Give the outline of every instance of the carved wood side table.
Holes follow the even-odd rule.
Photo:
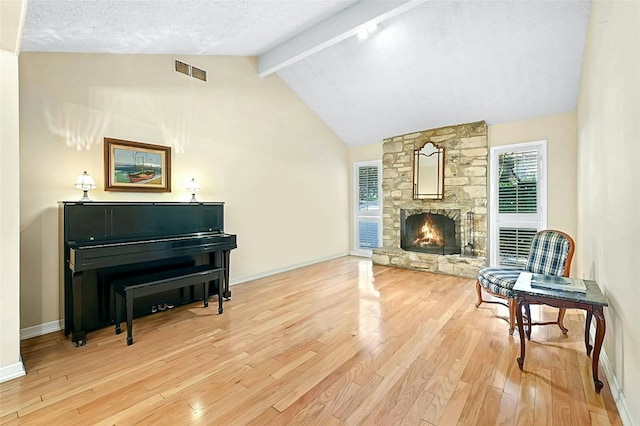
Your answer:
[[[604,308],[608,304],[597,283],[590,280],[578,280],[570,278],[564,280],[577,282],[582,281],[586,287],[586,292],[568,291],[557,290],[536,285],[531,285],[531,273],[522,272],[513,289],[516,296],[516,314],[521,347],[520,356],[517,360],[520,370],[523,370],[526,349],[525,344],[525,325],[527,338],[531,336],[531,318],[529,311],[529,304],[543,304],[554,307],[572,309],[582,309],[586,311],[585,335],[584,337],[587,356],[590,356],[593,349],[592,360],[592,373],[596,392],[599,393],[604,385],[598,378],[598,369],[599,357],[606,330]],[[589,333],[592,317],[596,318],[596,333],[593,347],[589,344]],[[527,312],[527,324],[523,323],[523,307]],[[544,276],[536,275],[537,283],[543,280]],[[554,281],[558,281],[556,277],[548,277]]]

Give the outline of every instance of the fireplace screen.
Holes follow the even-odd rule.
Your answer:
[[[410,251],[415,251],[438,254],[457,254],[461,253],[459,234],[455,230],[457,225],[455,220],[443,214],[435,213],[425,213],[407,214],[406,210],[401,210],[401,248]]]

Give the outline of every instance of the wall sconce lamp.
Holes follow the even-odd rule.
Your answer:
[[[192,178],[189,182],[186,188],[188,192],[190,192],[192,195],[190,202],[197,202],[196,198],[195,196],[196,192],[200,191],[200,187],[199,183],[194,179],[196,178]]]
[[[92,201],[88,196],[88,190],[96,188],[96,185],[92,177],[88,175],[85,170],[82,175],[79,176],[75,184],[75,188],[84,190],[83,196],[79,201]]]

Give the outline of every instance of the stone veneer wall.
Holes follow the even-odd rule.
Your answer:
[[[376,264],[388,265],[475,278],[479,269],[485,265],[487,238],[487,165],[488,155],[487,126],[485,121],[427,130],[390,138],[383,140],[383,247],[373,250],[372,262]],[[463,222],[468,211],[475,214],[474,257],[467,257],[460,255],[443,255],[406,251],[400,248],[401,229],[400,216],[400,209],[422,210],[426,212],[447,209],[460,209],[460,218]],[[444,200],[413,200],[413,154],[415,149],[420,149],[428,140],[445,148],[445,169]],[[462,235],[461,240],[462,248],[466,243],[466,236]]]

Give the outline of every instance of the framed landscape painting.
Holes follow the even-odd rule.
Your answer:
[[[171,147],[109,138],[104,138],[105,191],[155,192],[170,192],[171,157]]]

